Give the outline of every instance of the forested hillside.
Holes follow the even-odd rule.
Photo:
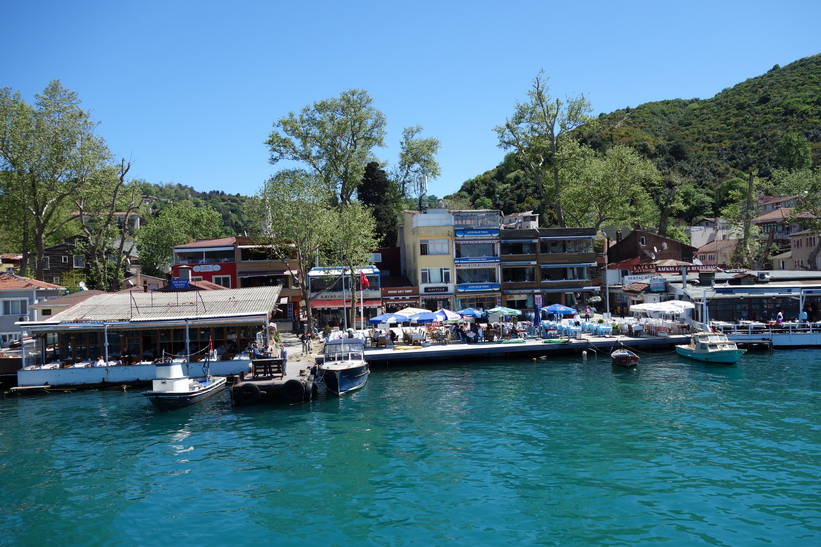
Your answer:
[[[718,214],[722,205],[722,183],[754,171],[758,177],[767,178],[778,165],[777,148],[786,135],[798,135],[810,143],[814,168],[821,164],[821,54],[794,62],[786,67],[775,66],[766,74],[747,80],[708,99],[678,99],[650,103],[601,115],[572,133],[576,140],[601,153],[619,144],[628,146],[653,162],[666,179],[675,176],[688,182],[683,197],[689,205],[678,213],[677,219],[688,222],[703,216]],[[498,208],[508,212],[531,209],[544,213],[543,206],[534,196],[538,194],[517,156],[511,152],[499,166],[465,183],[454,198],[466,199],[475,205]]]

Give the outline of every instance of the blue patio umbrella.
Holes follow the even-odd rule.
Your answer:
[[[460,316],[467,317],[484,317],[484,312],[480,310],[473,308],[469,307],[464,309],[457,312]]]
[[[416,314],[409,317],[408,320],[412,323],[424,323],[441,322],[442,320],[440,316],[435,313],[431,312],[424,312],[422,313]]]
[[[385,314],[378,315],[368,320],[370,324],[382,324],[401,323],[409,320],[408,318],[402,315],[395,314],[391,313],[383,313]]]
[[[541,309],[549,313],[563,315],[576,315],[577,310],[560,304],[552,304]]]

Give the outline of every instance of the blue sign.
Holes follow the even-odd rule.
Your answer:
[[[190,289],[189,281],[185,279],[171,279],[170,282],[170,289]]]
[[[495,283],[480,283],[478,284],[460,284],[456,286],[456,292],[475,292],[500,291],[500,285]]]
[[[500,262],[500,257],[485,256],[487,257],[464,257],[454,258],[454,262],[458,264],[479,263],[496,263]]]
[[[500,233],[499,229],[459,229],[454,232],[457,237],[498,237]]]

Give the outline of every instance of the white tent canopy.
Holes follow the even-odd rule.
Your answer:
[[[656,318],[666,316],[683,317],[687,315],[689,310],[696,308],[694,302],[675,300],[656,303],[648,303],[638,304],[630,306],[630,312],[636,315],[643,315]]]

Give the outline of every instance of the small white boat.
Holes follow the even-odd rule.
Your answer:
[[[194,379],[184,376],[182,372],[182,365],[178,363],[170,363],[166,365],[157,365],[156,370],[157,378],[152,381],[152,391],[145,392],[144,394],[158,410],[169,410],[186,407],[202,401],[221,391],[226,385],[226,378],[208,376],[201,379]]]
[[[361,334],[350,331],[331,333],[326,341],[322,354],[319,358],[317,378],[322,380],[329,391],[340,396],[348,392],[357,390],[363,387],[367,381],[370,370],[364,356],[366,338]]]
[[[727,364],[735,364],[746,351],[738,348],[736,344],[728,339],[726,335],[719,333],[700,332],[692,334],[690,343],[686,345],[676,345],[675,349],[678,355],[688,358],[708,363]]]

